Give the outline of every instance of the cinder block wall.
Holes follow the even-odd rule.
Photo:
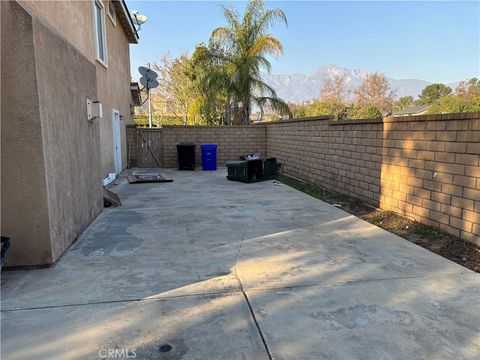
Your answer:
[[[213,126],[209,127],[199,126],[168,126],[163,128],[163,159],[165,167],[178,167],[176,144],[180,142],[188,141],[196,144],[196,162],[197,166],[201,166],[201,152],[200,145],[204,143],[213,143],[217,144],[217,162],[219,166],[223,166],[230,160],[239,159],[239,155],[250,153],[260,153],[264,155],[267,153],[266,130],[265,126]]]
[[[380,180],[383,144],[382,139],[382,122],[376,120],[351,123],[347,122],[335,122],[332,117],[324,117],[282,121],[267,125],[267,156],[276,157],[286,173],[307,182],[315,184],[353,196],[371,204],[377,205],[380,197]]]
[[[178,166],[176,144],[182,142],[192,142],[196,144],[196,165],[201,167],[201,152],[200,145],[206,143],[213,143],[217,144],[217,165],[224,166],[227,161],[238,159],[240,155],[255,152],[265,155],[267,151],[266,146],[266,129],[264,125],[259,126],[212,126],[208,127],[202,126],[164,126],[160,131],[157,129],[136,129],[131,127],[127,127],[127,140],[134,143],[127,145],[131,149],[130,158],[130,162],[131,166],[147,167],[154,166],[156,161],[154,162],[150,153],[150,149],[155,151],[155,157],[159,160],[163,167],[174,168]],[[163,149],[154,149],[160,143]],[[160,136],[159,142],[151,137],[156,137]],[[147,148],[145,142],[150,143]],[[136,133],[141,131],[141,136]]]
[[[287,174],[308,182],[358,198],[368,203],[403,214],[480,245],[480,113],[461,113],[454,114],[391,118],[380,120],[355,120],[338,122],[326,117],[322,118],[290,120],[267,124],[267,156],[274,156],[282,163]]]
[[[336,121],[331,116],[280,121],[249,126],[224,126],[202,127],[168,126],[158,130],[140,129],[128,129],[130,141],[138,141],[132,148],[132,160],[140,159],[138,163],[152,164],[153,157],[149,155],[147,146],[138,143],[142,137],[134,136],[135,131],[147,132],[143,137],[164,167],[177,167],[176,143],[186,141],[197,143],[197,166],[201,162],[200,143],[218,143],[218,163],[221,167],[229,160],[238,158],[241,153],[258,152],[278,159],[287,175],[346,194],[378,207],[394,211],[436,227],[480,245],[480,112],[362,120]]]

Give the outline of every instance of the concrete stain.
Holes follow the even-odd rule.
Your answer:
[[[406,311],[393,311],[394,316],[397,323],[403,325],[410,325],[414,323],[416,321],[415,320],[412,314]]]
[[[102,230],[93,234],[89,240],[80,248],[82,255],[87,256],[98,256],[109,255],[113,252],[130,252],[139,247],[144,240],[128,232],[128,227],[134,224],[142,223],[143,214],[141,212],[133,211],[120,211],[115,213],[114,217],[105,222],[105,224]]]
[[[406,311],[391,311],[382,309],[376,305],[363,305],[363,304],[346,308],[342,308],[328,312],[321,311],[308,314],[310,317],[316,320],[324,321],[328,330],[339,330],[344,328],[351,329],[358,329],[367,327],[374,324],[387,324],[409,325],[413,324],[415,320],[412,314]]]

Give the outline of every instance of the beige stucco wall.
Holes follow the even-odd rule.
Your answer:
[[[53,257],[50,242],[50,234],[45,174],[37,84],[35,72],[35,63],[30,60],[34,58],[32,19],[15,3],[1,2],[1,156],[1,233],[12,238],[12,243],[7,258],[7,264],[21,264],[26,265],[51,263]],[[16,36],[6,36],[13,33]]]
[[[99,120],[87,121],[86,100],[97,97],[95,66],[73,47],[51,32],[37,21],[34,21],[34,41],[44,158],[47,189],[51,239],[53,259],[57,259],[76,238],[83,228],[91,222],[101,210],[103,206],[100,178],[100,163],[98,155],[100,144]]]
[[[95,57],[93,18],[92,1],[42,1],[35,0],[31,1],[18,1],[22,6],[42,19],[51,27],[75,47],[90,60],[94,63]]]
[[[128,39],[124,28],[117,17],[116,26],[105,12],[105,18],[107,45],[108,63],[106,67],[96,59],[94,38],[93,1],[87,0],[83,1],[20,1],[21,4],[43,20],[46,24],[56,31],[96,65],[97,81],[98,100],[103,104],[103,117],[100,121],[100,151],[101,157],[100,174],[102,179],[109,173],[115,171],[112,114],[113,109],[117,109],[124,118],[121,122],[122,164],[126,168],[127,154],[125,131],[125,125],[133,122],[130,107],[131,102],[130,87],[130,59]],[[108,1],[101,0],[106,11],[108,7]]]
[[[97,78],[98,100],[103,104],[104,118],[100,120],[101,150],[102,157],[101,172],[103,178],[110,172],[115,172],[112,114],[112,109],[118,110],[123,117],[121,123],[121,129],[122,167],[126,167],[127,156],[126,137],[125,125],[132,122],[130,106],[131,102],[130,85],[130,58],[128,38],[123,28],[117,18],[116,27],[107,15],[106,18],[106,32],[107,36],[108,68],[96,60],[97,74]]]
[[[2,2],[2,135],[1,171],[2,177],[1,201],[2,207],[2,234],[12,237],[11,247],[7,257],[7,265],[25,266],[50,264],[58,258],[102,209],[101,161],[98,155],[100,151],[100,127],[98,119],[89,123],[86,112],[86,98],[95,99],[97,95],[96,65],[44,23],[33,17],[15,2]]]

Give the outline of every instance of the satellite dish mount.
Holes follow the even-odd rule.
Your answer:
[[[152,126],[152,120],[150,100],[150,89],[156,88],[159,84],[157,79],[158,75],[154,70],[150,69],[150,63],[149,67],[139,66],[138,70],[142,76],[139,81],[144,87],[139,91],[142,91],[146,89],[147,93],[147,98],[140,104],[142,105],[148,100],[149,123],[149,128],[153,127]]]
[[[149,95],[150,89],[154,89],[154,88],[158,87],[159,84],[157,78],[158,78],[158,74],[153,70],[148,67],[140,66],[138,69],[139,71],[142,76],[139,81],[143,86],[143,88],[139,91],[143,91],[146,90],[147,92],[147,99],[144,100],[141,105],[142,105],[149,99]]]

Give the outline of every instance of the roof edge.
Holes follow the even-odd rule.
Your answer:
[[[134,24],[127,6],[124,0],[113,0],[112,2],[114,5],[121,22],[127,34],[128,39],[129,43],[138,44],[139,36]]]

